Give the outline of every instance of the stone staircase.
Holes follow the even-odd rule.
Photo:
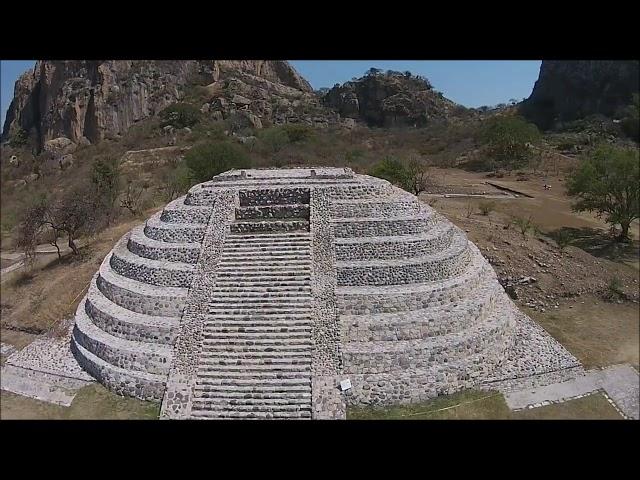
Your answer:
[[[278,222],[275,232],[265,233],[264,221],[251,228],[244,218],[236,221],[242,228],[231,227],[231,232],[225,240],[217,272],[216,283],[204,323],[203,342],[200,356],[191,412],[192,418],[230,419],[235,418],[260,419],[279,418],[298,419],[311,418],[311,369],[313,345],[312,341],[311,240],[307,225],[300,219],[292,220],[292,224],[280,228],[285,222]]]

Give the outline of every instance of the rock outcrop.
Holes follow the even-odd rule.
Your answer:
[[[356,80],[335,86],[323,96],[323,103],[338,112],[344,117],[356,119],[374,127],[415,126],[420,127],[425,125],[434,118],[444,118],[465,110],[463,107],[447,99],[439,92],[435,91],[426,79],[408,73],[394,72],[380,73],[373,69],[364,76]]]
[[[14,98],[7,113],[2,137],[5,141],[22,128],[27,133],[32,145],[41,150],[48,141],[62,136],[77,144],[87,141],[94,143],[108,137],[117,137],[138,121],[156,114],[168,105],[184,98],[186,89],[194,83],[208,86],[211,100],[204,109],[221,119],[241,110],[248,122],[260,128],[264,115],[280,123],[305,115],[304,104],[320,105],[310,86],[286,61],[216,61],[163,61],[133,60],[99,61],[37,61],[33,70],[22,75],[16,83]]]
[[[616,61],[610,60],[555,60],[542,62],[539,77],[529,98],[523,102],[520,108],[522,114],[541,128],[546,130],[560,126],[563,122],[568,122],[596,114],[614,117],[621,108],[631,104],[632,94],[639,91],[639,62],[635,60]]]

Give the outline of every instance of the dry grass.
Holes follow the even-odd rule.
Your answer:
[[[158,419],[160,407],[157,403],[146,402],[131,398],[121,397],[109,391],[101,385],[94,384],[81,389],[69,408],[32,399],[4,391],[0,392],[0,416],[1,420],[12,419],[41,420],[82,420],[93,419],[106,420],[110,419],[119,420],[145,419],[149,420]]]
[[[571,305],[565,305],[551,312],[543,314],[532,311],[526,312],[533,318],[584,364],[586,368],[599,367],[622,363],[639,364],[640,336],[639,308],[638,304],[626,302],[621,304],[605,302],[597,297],[586,296]]]
[[[6,328],[41,333],[49,330],[59,321],[72,315],[86,290],[91,279],[102,261],[120,237],[141,221],[133,218],[105,230],[81,249],[81,259],[70,255],[65,256],[60,262],[54,254],[53,261],[42,268],[35,269],[29,281],[21,281],[9,280],[0,286],[3,308],[1,325]],[[18,273],[18,280],[25,274]],[[150,211],[145,215],[151,215]]]
[[[424,403],[384,408],[358,407],[349,407],[347,411],[347,419],[352,420],[516,420],[597,419],[623,419],[601,393],[596,394],[563,403],[517,412],[510,411],[502,395],[498,392],[486,392],[469,390],[452,395],[438,397]]]

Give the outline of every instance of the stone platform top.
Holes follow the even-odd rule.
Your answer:
[[[216,176],[212,181],[214,182],[227,181],[240,178],[273,180],[274,179],[307,179],[315,177],[341,179],[353,178],[355,173],[349,168],[323,167],[306,167],[302,168],[295,168],[279,169],[275,168],[255,169],[247,169],[239,170],[233,169]]]

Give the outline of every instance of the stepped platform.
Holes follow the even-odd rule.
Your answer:
[[[572,375],[580,363],[517,309],[501,287],[491,266],[461,230],[416,198],[385,181],[337,168],[232,170],[196,186],[120,239],[101,265],[76,313],[70,348],[81,366],[92,376],[117,393],[162,402],[161,419],[312,419],[344,418],[346,404],[383,405],[422,401],[433,396],[523,377],[536,379],[551,375]],[[352,386],[343,391],[338,384],[348,378]]]

